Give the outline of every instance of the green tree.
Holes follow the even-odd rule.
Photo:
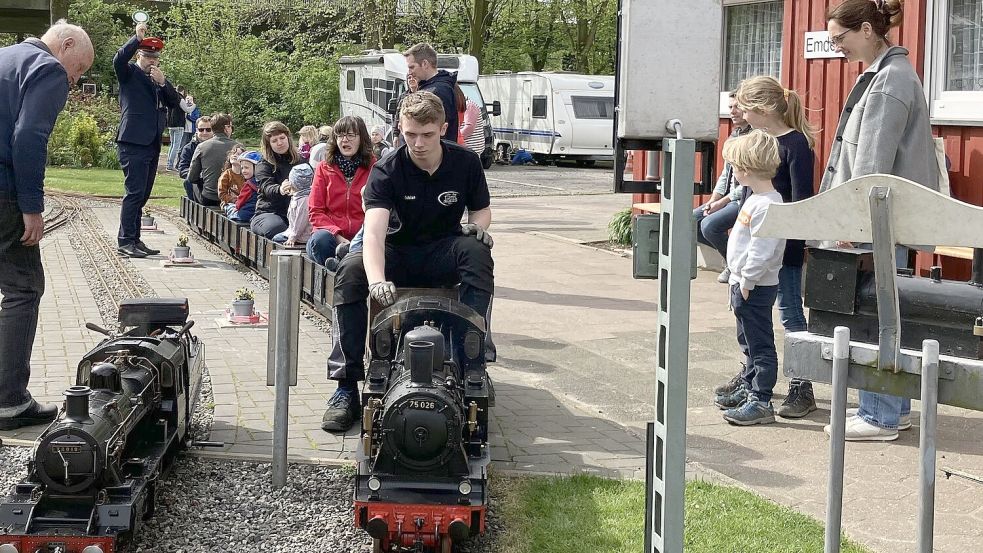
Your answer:
[[[89,35],[94,47],[95,55],[93,65],[87,74],[91,80],[108,90],[116,81],[112,60],[118,50],[135,32],[130,15],[135,9],[133,5],[125,2],[110,2],[106,0],[73,1],[69,7],[69,21],[83,27]]]
[[[615,25],[611,19],[608,10],[609,4],[613,4],[612,0],[563,0],[560,10],[563,18],[567,23],[567,28],[574,64],[573,69],[579,73],[591,73],[591,60],[596,44],[597,33],[605,25]]]

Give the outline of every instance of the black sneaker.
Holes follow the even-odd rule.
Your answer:
[[[345,432],[349,430],[357,420],[361,419],[361,407],[357,390],[347,390],[339,388],[329,401],[327,409],[322,419],[322,429],[329,432]]]
[[[789,386],[789,391],[784,401],[777,411],[778,416],[785,418],[801,418],[807,415],[811,412],[817,410],[817,407],[811,382],[807,381],[799,381],[797,382],[791,382]]]
[[[749,388],[746,382],[742,378],[739,386],[733,393],[729,394],[718,395],[713,403],[720,409],[725,410],[738,408],[746,402],[749,395]]]
[[[12,417],[6,417],[0,418],[0,430],[13,430],[21,427],[45,424],[49,423],[56,418],[58,411],[58,406],[51,404],[42,405],[32,400],[31,404],[24,412]]]
[[[140,251],[148,255],[156,255],[160,254],[160,250],[150,248],[146,244],[141,241],[135,242],[135,248]]]
[[[145,258],[148,254],[142,251],[132,244],[128,244],[124,245],[120,245],[118,248],[118,251],[121,255],[132,258]]]
[[[726,383],[715,388],[714,393],[719,396],[724,395],[729,395],[733,393],[746,382],[745,381],[742,376],[745,369],[744,363],[741,363],[741,371],[740,371]]]

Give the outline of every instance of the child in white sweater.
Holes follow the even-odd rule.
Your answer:
[[[775,422],[771,399],[778,372],[778,365],[773,328],[772,309],[777,297],[779,276],[786,240],[753,236],[762,224],[769,205],[782,202],[781,195],[773,188],[772,180],[780,163],[777,139],[761,130],[754,130],[747,135],[730,139],[724,144],[723,159],[732,165],[736,179],[753,192],[742,205],[728,241],[727,262],[730,271],[731,303],[736,318],[738,343],[746,357],[746,368],[742,374],[743,382],[734,393],[717,396],[715,404],[725,410],[724,419],[736,425],[749,425]]]

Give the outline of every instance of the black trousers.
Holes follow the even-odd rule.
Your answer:
[[[155,179],[161,147],[160,140],[148,146],[144,146],[127,143],[118,143],[119,158],[124,177],[125,194],[121,203],[120,224],[118,236],[118,244],[122,246],[134,244],[142,239],[140,231],[142,211],[151,195]]]
[[[430,287],[460,284],[459,300],[479,313],[486,316],[494,289],[493,262],[490,249],[472,236],[453,236],[425,244],[401,246],[386,244],[386,279],[401,287]],[[328,378],[334,380],[360,381],[364,379],[364,362],[366,339],[368,328],[368,284],[361,252],[351,252],[342,259],[335,278],[332,338],[332,348],[328,361]]]

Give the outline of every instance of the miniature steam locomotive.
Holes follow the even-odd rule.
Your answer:
[[[129,299],[119,305],[119,333],[114,333],[88,323],[86,327],[109,336],[84,356],[78,366],[76,384],[65,391],[65,403],[56,420],[38,437],[28,467],[28,476],[13,486],[8,496],[0,499],[0,553],[114,553],[121,542],[137,531],[142,521],[152,515],[158,479],[170,464],[177,450],[190,440],[189,429],[201,387],[204,356],[203,345],[189,331],[195,322],[189,320],[187,299]]]
[[[357,458],[354,498],[356,524],[371,534],[375,553],[404,549],[450,552],[455,543],[484,532],[487,499],[486,490],[490,452],[487,446],[489,409],[494,403],[494,390],[485,369],[485,323],[483,317],[456,300],[441,297],[417,296],[400,300],[374,317],[370,333],[370,361],[363,393],[363,424]]]

